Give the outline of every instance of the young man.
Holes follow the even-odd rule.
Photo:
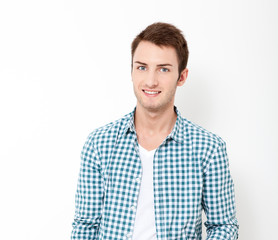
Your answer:
[[[224,141],[219,137],[192,123],[182,117],[174,104],[176,88],[184,84],[188,74],[187,66],[188,52],[187,44],[180,30],[172,25],[164,23],[156,23],[149,26],[136,37],[132,44],[132,79],[137,102],[135,110],[121,119],[96,130],[90,134],[84,146],[81,156],[81,167],[76,197],[76,208],[71,239],[103,239],[120,240],[124,239],[141,240],[202,240],[201,232],[202,226],[201,212],[203,208],[206,214],[207,239],[237,239],[238,233],[238,225],[235,215],[234,192],[233,185],[228,166],[228,161]]]

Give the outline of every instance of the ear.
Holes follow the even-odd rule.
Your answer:
[[[180,77],[177,83],[177,86],[182,86],[185,82],[187,78],[188,74],[188,69],[186,68],[181,72]]]

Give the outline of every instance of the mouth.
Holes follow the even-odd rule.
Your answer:
[[[146,95],[151,96],[156,96],[161,93],[161,91],[147,90],[142,89],[144,90],[142,90]]]

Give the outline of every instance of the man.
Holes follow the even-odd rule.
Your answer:
[[[81,156],[81,167],[76,197],[76,208],[72,234],[72,239],[94,239],[171,240],[200,240],[202,227],[201,212],[203,208],[206,214],[207,239],[237,239],[238,227],[235,212],[233,183],[230,175],[224,141],[219,137],[192,123],[181,116],[174,104],[176,88],[184,84],[188,74],[187,64],[188,54],[187,44],[180,30],[172,25],[164,23],[155,23],[149,26],[136,37],[132,44],[132,79],[137,102],[135,110],[121,119],[98,129],[90,134],[84,146]]]

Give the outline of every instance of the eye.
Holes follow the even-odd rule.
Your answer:
[[[165,68],[161,68],[160,71],[163,72],[169,72],[169,69]]]
[[[145,71],[146,69],[146,67],[144,66],[139,66],[138,69],[142,71]]]

